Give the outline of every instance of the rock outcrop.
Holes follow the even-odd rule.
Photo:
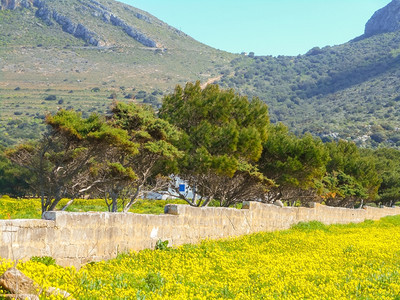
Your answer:
[[[31,294],[35,295],[39,294],[40,290],[39,286],[36,285],[33,280],[26,276],[22,272],[15,268],[10,268],[0,276],[0,285],[4,290],[8,291],[13,294],[23,294],[27,295]]]
[[[153,40],[142,33],[133,27],[128,25],[125,21],[113,15],[110,15],[110,22],[115,26],[121,27],[125,32],[128,35],[133,38],[140,43],[147,47],[157,47],[157,43]]]
[[[88,28],[83,23],[75,24],[70,18],[48,5],[45,0],[0,0],[0,10],[8,9],[13,10],[19,7],[31,8],[32,6],[37,8],[35,15],[43,21],[47,26],[52,26],[56,23],[61,26],[62,30],[78,38],[83,40],[87,43],[94,46],[105,46],[106,44],[96,33]],[[93,0],[78,0],[82,5],[81,9],[86,10],[91,12],[93,16],[102,18],[100,19],[105,22],[121,28],[127,35],[143,45],[147,47],[156,47],[158,46],[156,42],[135,28],[119,17],[113,14],[109,8],[97,1]],[[135,17],[146,22],[151,23],[150,18],[138,12],[131,10],[131,11]]]
[[[14,10],[18,7],[23,7],[27,8],[31,7],[31,2],[33,1],[25,0],[1,0],[0,3],[0,10],[4,10],[8,9],[10,10]]]
[[[60,25],[64,31],[75,36],[77,38],[82,39],[89,44],[95,46],[103,46],[106,44],[102,41],[101,41],[97,34],[87,28],[82,24],[76,24],[67,17],[61,14],[55,10],[49,7],[44,0],[34,0],[33,5],[38,8],[36,12],[36,16],[44,21],[48,25],[50,26],[54,24],[53,20]]]
[[[7,270],[0,277],[0,286],[6,291],[10,292],[12,294],[0,295],[7,299],[39,300],[38,295],[42,293],[42,289],[30,278],[14,267]],[[49,297],[55,297],[69,299],[73,299],[70,293],[67,292],[58,288],[50,287],[45,290],[45,295]]]
[[[41,19],[49,26],[53,25],[54,24],[51,19],[51,15],[52,15],[50,8],[48,7],[44,1],[38,0],[34,0],[33,5],[38,8],[35,14],[36,16],[37,17]]]
[[[383,8],[375,12],[367,23],[365,27],[365,31],[364,36],[368,37],[377,34],[397,31],[400,30],[400,0],[394,0]]]
[[[151,19],[147,16],[133,10],[129,7],[128,6],[124,6],[124,8],[125,10],[130,12],[131,13],[137,18],[146,22],[150,24],[152,23]]]

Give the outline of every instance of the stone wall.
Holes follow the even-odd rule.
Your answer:
[[[195,208],[184,205],[166,205],[164,215],[145,215],[129,213],[84,213],[50,212],[44,213],[45,220],[0,220],[0,257],[16,260],[24,260],[34,256],[50,256],[56,259],[57,263],[64,266],[71,265],[78,267],[83,263],[113,258],[119,253],[133,250],[137,251],[148,248],[153,248],[158,240],[168,240],[171,245],[180,245],[186,243],[195,243],[205,238],[215,239],[242,235],[262,231],[270,231],[288,229],[292,225],[303,221],[307,222],[315,220],[327,224],[340,223],[361,222],[367,219],[375,220],[385,216],[400,214],[400,208],[380,208],[350,209],[329,207],[316,204],[313,208],[302,208],[282,207],[252,202],[244,203],[243,209],[221,208]]]

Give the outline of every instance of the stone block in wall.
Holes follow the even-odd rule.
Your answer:
[[[49,212],[44,212],[42,216],[43,219],[48,220],[54,221],[55,226],[59,228],[67,227],[68,225],[68,220],[67,216],[71,213],[64,212],[48,211]]]
[[[164,207],[164,214],[175,215],[183,215],[195,213],[196,214],[200,208],[196,207],[192,207],[188,205],[176,204],[169,204]]]
[[[102,218],[103,213],[99,214],[95,213],[86,213],[82,214],[80,213],[76,215],[73,215],[69,222],[71,222],[70,224],[75,228],[93,228],[97,226],[101,226],[104,222],[104,218]]]
[[[62,245],[68,244],[72,242],[70,241],[73,240],[72,233],[71,234],[71,229],[64,227],[65,228],[58,229],[59,235],[59,240],[58,242]]]
[[[101,242],[106,239],[106,228],[104,227],[100,227],[94,230],[94,239],[97,241]]]
[[[258,210],[263,209],[263,205],[266,205],[260,202],[251,201],[247,203],[246,204],[246,209],[254,210]]]
[[[5,245],[1,245],[0,248],[0,257],[5,258],[10,258],[12,257],[10,253],[11,249],[9,246]]]
[[[30,257],[35,256],[41,256],[40,249],[36,248],[27,247],[27,245],[23,245],[15,244],[13,245],[12,246],[11,253],[13,257],[11,258],[13,259],[18,258],[18,260],[28,260]],[[29,250],[32,250],[32,252],[27,251]]]
[[[298,207],[297,212],[296,219],[300,221],[298,222],[306,222],[310,220],[313,220],[315,216],[314,211],[315,213],[315,210],[303,207]]]
[[[96,239],[96,230],[92,228],[88,227],[89,228],[71,228],[71,236],[76,243],[79,244],[85,244],[89,241],[95,241]]]
[[[251,202],[250,201],[243,201],[242,205],[242,209],[245,210],[251,209],[250,208],[251,203],[250,205]]]
[[[105,239],[111,242],[112,241],[118,239],[118,238],[120,231],[118,227],[112,226],[114,227],[110,227],[105,230]]]
[[[178,216],[170,215],[158,215],[160,216],[156,216],[160,219],[161,223],[159,224],[162,226],[176,226],[176,222],[179,218]]]
[[[169,204],[164,207],[164,214],[179,215],[179,207],[176,205]]]

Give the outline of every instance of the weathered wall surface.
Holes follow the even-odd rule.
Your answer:
[[[33,256],[52,256],[61,266],[74,265],[78,267],[83,263],[113,258],[119,253],[131,250],[140,250],[154,247],[158,239],[167,240],[173,245],[180,245],[186,243],[194,243],[206,238],[215,239],[252,233],[262,231],[270,231],[288,229],[291,225],[304,221],[320,221],[326,224],[340,223],[361,222],[367,219],[375,220],[385,216],[400,214],[400,208],[378,208],[354,209],[336,208],[317,205],[312,208],[303,208],[281,207],[251,202],[245,204],[242,210],[227,208],[195,208],[184,205],[166,205],[165,215],[144,215],[129,213],[83,213],[49,212],[45,214],[46,220],[0,220],[0,257],[18,260],[28,259]]]

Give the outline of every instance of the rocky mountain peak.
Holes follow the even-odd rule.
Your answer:
[[[373,15],[367,23],[365,27],[365,31],[364,35],[368,37],[377,34],[398,31],[400,30],[400,0],[394,0],[388,4],[388,5],[377,11]]]

